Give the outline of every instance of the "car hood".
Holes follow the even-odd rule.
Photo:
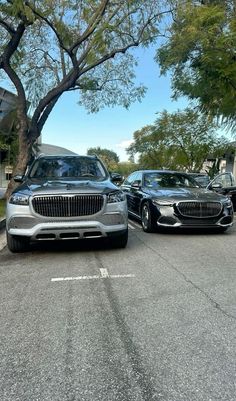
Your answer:
[[[112,191],[118,190],[118,187],[108,180],[102,181],[101,182],[89,180],[74,181],[72,180],[46,180],[44,181],[40,180],[32,179],[24,181],[14,192],[22,192],[29,195],[46,195],[53,194],[51,195],[62,194],[106,194]]]
[[[202,188],[166,188],[164,189],[154,190],[150,190],[150,194],[152,198],[166,199],[171,201],[175,201],[175,202],[188,200],[207,201],[223,201],[227,198],[224,195],[218,194],[209,190]]]

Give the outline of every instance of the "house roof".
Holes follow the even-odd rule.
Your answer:
[[[42,143],[38,145],[38,149],[37,153],[38,155],[42,153],[46,155],[74,155],[78,154],[65,148],[54,145]]]

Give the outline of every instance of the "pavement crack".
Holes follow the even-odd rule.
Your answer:
[[[218,310],[225,316],[236,321],[236,316],[233,315],[228,312],[222,308],[220,304],[213,299],[209,294],[196,284],[177,268],[166,258],[145,242],[141,239],[135,234],[139,241],[146,245],[145,246],[156,254],[157,254],[159,258],[166,262],[169,269],[174,270],[177,274],[183,278],[185,282],[189,284],[199,292],[211,303],[214,308]]]

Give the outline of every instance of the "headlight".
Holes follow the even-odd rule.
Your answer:
[[[116,192],[109,193],[107,198],[107,202],[110,203],[115,203],[124,201],[126,199],[125,194],[121,191],[114,191]]]
[[[159,206],[173,206],[174,202],[172,200],[164,199],[153,199],[152,201],[154,205]]]
[[[24,194],[19,193],[16,193],[12,194],[9,200],[9,203],[17,205],[28,205],[29,203],[29,196]]]
[[[224,202],[224,204],[226,207],[231,207],[232,206],[232,202],[230,198],[226,198],[228,199]]]

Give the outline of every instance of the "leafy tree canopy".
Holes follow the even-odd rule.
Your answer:
[[[166,41],[158,51],[156,59],[160,63],[163,74],[171,70],[174,99],[182,94],[192,99],[197,100],[201,110],[211,116],[216,117],[229,127],[234,127],[236,123],[236,13],[235,0],[204,0],[200,1],[192,0],[176,0],[176,9],[172,23],[169,28]]]
[[[194,110],[188,108],[171,114],[166,111],[161,112],[153,125],[146,126],[133,134],[134,141],[127,150],[131,156],[139,154],[139,163],[142,168],[155,169],[167,169],[193,171],[197,171],[201,170],[203,163],[208,156],[215,157],[223,156],[228,146],[226,138],[217,136],[215,125],[211,122],[205,116]]]
[[[16,166],[15,172],[23,172],[28,161],[32,145],[38,138],[46,121],[61,95],[66,91],[79,90],[80,95],[79,100],[89,111],[96,111],[105,105],[119,104],[128,107],[131,102],[142,97],[144,93],[144,87],[136,87],[134,83],[134,67],[136,62],[130,50],[138,46],[149,46],[160,34],[160,19],[170,10],[165,8],[166,2],[159,0],[43,0],[2,0],[0,4],[0,71],[4,79],[8,78],[16,90],[17,96],[17,110],[19,125],[19,154]],[[30,102],[32,115],[29,122],[27,116],[28,101]]]
[[[119,159],[118,155],[113,151],[108,149],[97,147],[93,147],[95,148],[90,148],[87,150],[87,154],[90,155],[95,155],[99,157],[104,163],[108,169],[109,171],[113,171],[117,170],[117,164],[119,163]]]

